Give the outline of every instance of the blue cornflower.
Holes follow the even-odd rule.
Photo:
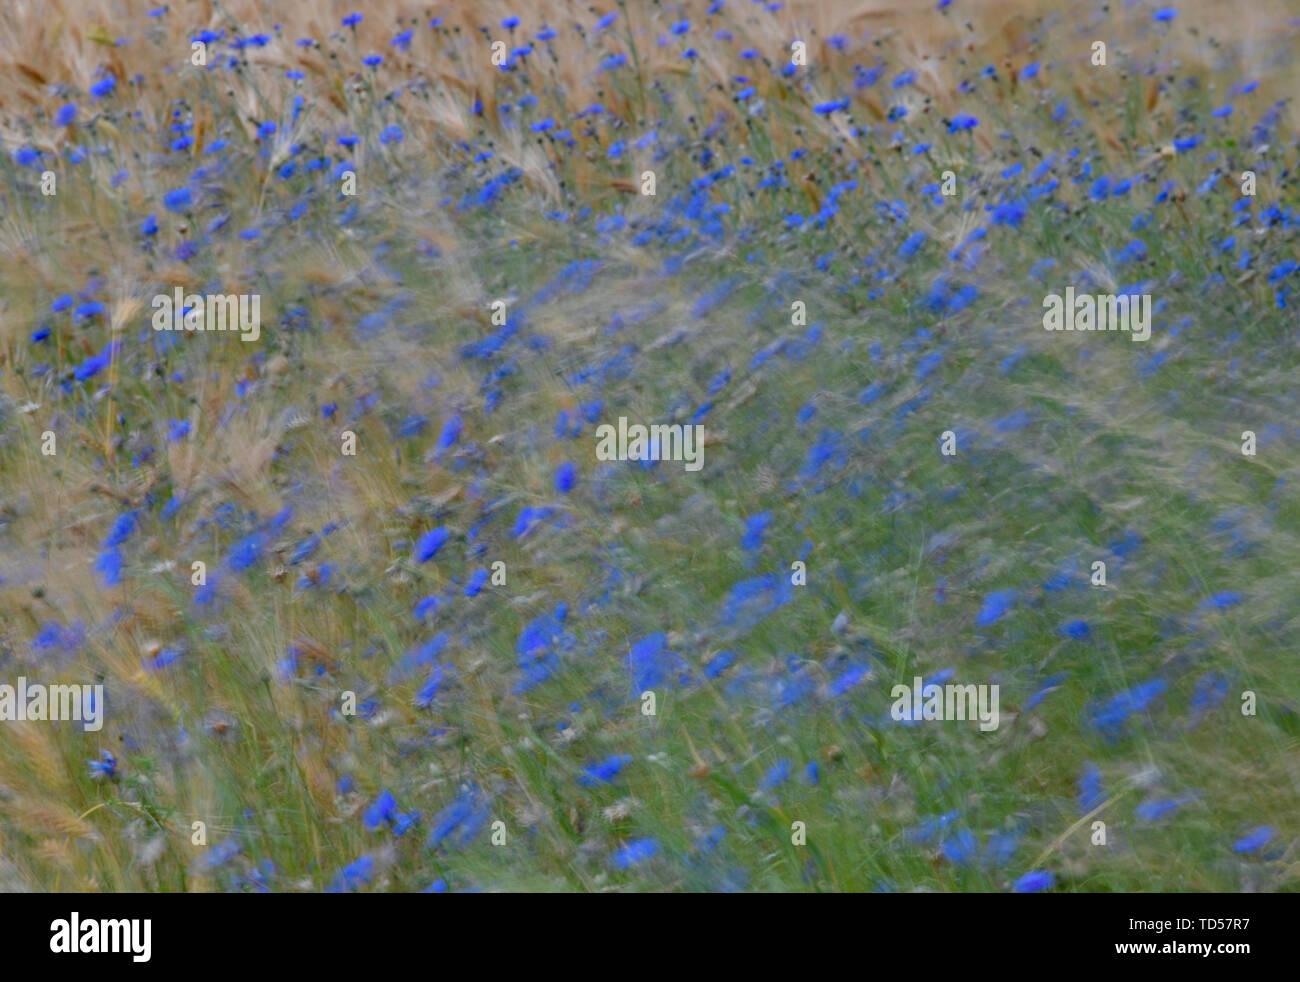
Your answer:
[[[1190,795],[1177,799],[1156,799],[1143,802],[1136,807],[1134,812],[1137,817],[1149,821],[1155,821],[1172,812],[1183,805],[1195,799],[1196,795]]]
[[[924,232],[918,230],[910,235],[903,243],[898,250],[898,254],[900,258],[910,258],[916,254],[927,238]]]
[[[184,654],[180,647],[165,647],[153,658],[142,660],[142,666],[149,671],[160,671],[177,661]]]
[[[563,462],[556,471],[555,480],[556,489],[562,494],[567,494],[572,490],[575,484],[577,474],[575,465],[571,462]]]
[[[446,528],[439,526],[424,534],[417,543],[413,554],[415,559],[421,563],[426,562],[433,558],[448,540],[450,536]]]
[[[128,511],[119,516],[112,527],[104,543],[105,549],[117,546],[125,542],[135,528],[136,515],[134,511]]]
[[[940,848],[941,855],[948,861],[956,865],[960,865],[970,862],[977,856],[979,849],[978,838],[968,829],[961,829],[943,841]]]
[[[1102,772],[1095,764],[1088,764],[1078,779],[1078,804],[1081,811],[1085,813],[1089,812],[1109,798],[1105,791]]]
[[[1059,629],[1060,633],[1067,636],[1078,640],[1082,640],[1088,637],[1090,633],[1090,628],[1087,622],[1083,620],[1077,619],[1061,625]]]
[[[772,523],[772,513],[768,511],[752,516],[746,520],[746,531],[742,541],[742,548],[749,552],[756,552],[761,548],[766,530]]]
[[[423,431],[427,425],[427,417],[418,414],[414,414],[406,417],[400,425],[398,431],[399,438],[409,438],[417,435]]]
[[[760,791],[767,791],[789,780],[793,763],[788,759],[781,759],[767,771],[760,785]]]
[[[440,456],[458,442],[463,429],[463,418],[457,414],[450,417],[445,423],[435,448],[435,455]]]
[[[118,762],[116,758],[110,751],[103,750],[99,760],[92,760],[87,762],[89,766],[92,777],[112,779],[116,777]]]
[[[1008,589],[989,594],[986,598],[976,620],[977,626],[984,627],[991,625],[1003,617],[1014,605],[1016,598],[1016,590]]]
[[[625,846],[612,854],[611,859],[612,864],[620,869],[627,869],[652,857],[659,852],[659,844],[652,838],[642,838],[630,842]]]
[[[238,571],[252,567],[259,559],[265,544],[266,537],[261,533],[253,533],[240,540],[232,546],[227,561],[231,569]]]
[[[1272,838],[1275,830],[1267,826],[1259,826],[1245,836],[1234,843],[1232,847],[1234,852],[1241,853],[1255,852],[1264,847]]]
[[[1013,892],[1020,893],[1033,893],[1052,888],[1054,881],[1054,876],[1051,872],[1039,871],[1031,871],[1016,880],[1012,887]]]
[[[1244,598],[1242,594],[1234,591],[1221,591],[1202,601],[1200,607],[1207,608],[1224,609],[1233,606],[1242,602]]]
[[[395,818],[399,812],[399,806],[391,792],[385,789],[380,795],[366,810],[363,815],[363,823],[367,829],[376,829],[387,824]]]
[[[362,856],[342,869],[326,888],[326,892],[337,893],[352,890],[369,882],[373,876],[375,865],[373,858],[369,856]],[[361,14],[351,15],[359,19]]]
[[[313,534],[297,545],[291,554],[288,561],[290,565],[298,565],[307,560],[319,547],[321,543],[321,537]]]
[[[482,590],[488,579],[488,571],[483,569],[477,569],[471,576],[464,590],[464,595],[468,598],[476,597]]]
[[[112,74],[108,74],[102,79],[90,87],[90,94],[96,98],[102,98],[112,92],[116,85],[116,78]]]
[[[512,537],[519,538],[529,533],[537,523],[548,517],[553,512],[552,508],[546,506],[538,507],[528,506],[521,510],[511,531]]]
[[[121,582],[122,574],[123,558],[119,549],[111,546],[100,553],[94,567],[95,571],[101,574],[106,586],[115,586]]]
[[[164,206],[169,210],[179,212],[191,207],[193,200],[191,192],[187,186],[167,192],[163,199]]]
[[[578,784],[584,787],[592,787],[609,783],[631,762],[632,758],[626,755],[613,755],[603,761],[590,763],[583,769],[583,773],[578,777]]]

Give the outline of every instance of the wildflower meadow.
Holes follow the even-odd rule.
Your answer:
[[[1300,887],[1300,141],[1300,7],[1292,0],[987,0],[434,0],[6,0],[0,27],[0,892],[1290,892]]]

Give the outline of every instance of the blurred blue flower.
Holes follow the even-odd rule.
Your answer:
[[[745,534],[742,540],[742,548],[748,552],[757,552],[762,546],[765,533],[772,522],[772,515],[770,511],[754,515],[747,519],[745,525]]]
[[[116,85],[116,78],[110,73],[90,87],[90,94],[96,98],[103,98],[113,91]]]
[[[325,889],[326,893],[339,893],[354,890],[370,882],[375,872],[375,862],[371,856],[363,856],[343,867]],[[360,14],[352,16],[360,18]]]
[[[1077,619],[1068,622],[1060,626],[1058,630],[1063,635],[1079,640],[1086,639],[1090,634],[1090,628],[1086,621]]]
[[[1190,795],[1176,799],[1155,799],[1146,801],[1138,805],[1135,809],[1135,816],[1148,821],[1155,821],[1172,812],[1183,805],[1195,799],[1196,795]]]
[[[613,755],[602,761],[590,763],[584,769],[578,780],[578,784],[584,787],[594,787],[612,782],[615,777],[631,762],[632,758],[626,755]]]
[[[376,800],[368,806],[363,815],[363,825],[369,829],[376,829],[388,824],[399,813],[399,807],[392,793],[385,789]]]
[[[576,466],[571,462],[564,462],[557,469],[555,477],[555,485],[557,490],[562,494],[568,494],[574,487],[576,480]]]
[[[163,199],[164,206],[169,210],[179,212],[191,207],[193,200],[191,192],[187,186],[167,192]]]
[[[1244,598],[1242,594],[1232,591],[1218,592],[1201,602],[1201,608],[1224,609],[1228,607],[1234,606],[1242,602]]]
[[[464,590],[464,595],[469,598],[478,596],[488,579],[488,571],[484,569],[478,569],[471,576]]]
[[[120,515],[115,521],[104,543],[104,548],[118,546],[128,539],[136,525],[136,513],[131,510]]]
[[[259,560],[266,543],[266,537],[263,533],[255,532],[238,541],[233,545],[227,558],[227,563],[232,570],[238,571],[250,568]]]
[[[985,599],[976,620],[977,627],[987,627],[1001,619],[1015,604],[1017,593],[1014,589],[1005,589],[989,594]]]
[[[106,586],[114,586],[120,584],[122,577],[123,559],[122,554],[118,548],[112,547],[100,552],[94,566],[95,571],[101,574]]]
[[[1099,768],[1094,763],[1086,765],[1078,781],[1079,794],[1077,799],[1080,811],[1085,813],[1090,812],[1109,798],[1103,786],[1103,776]]]
[[[643,838],[630,841],[627,845],[611,854],[611,861],[614,866],[620,869],[627,869],[651,858],[659,852],[659,844],[652,838]]]
[[[1015,881],[1012,887],[1013,892],[1020,893],[1034,893],[1050,889],[1054,883],[1054,876],[1051,872],[1037,871],[1032,871],[1025,874]]]
[[[449,539],[450,535],[445,527],[439,526],[424,534],[418,541],[414,550],[413,555],[417,562],[423,563],[432,559]]]
[[[907,237],[897,252],[900,258],[910,258],[917,253],[926,240],[926,236],[924,232],[918,230]]]
[[[1259,826],[1233,844],[1232,848],[1234,852],[1241,853],[1257,852],[1270,842],[1274,835],[1274,830],[1267,826]]]
[[[110,751],[104,749],[101,753],[100,759],[88,761],[91,777],[111,779],[117,776],[118,761]]]
[[[977,837],[969,829],[960,829],[953,835],[945,839],[941,845],[940,852],[944,859],[951,863],[958,865],[964,865],[974,860],[978,856],[979,846]]]

